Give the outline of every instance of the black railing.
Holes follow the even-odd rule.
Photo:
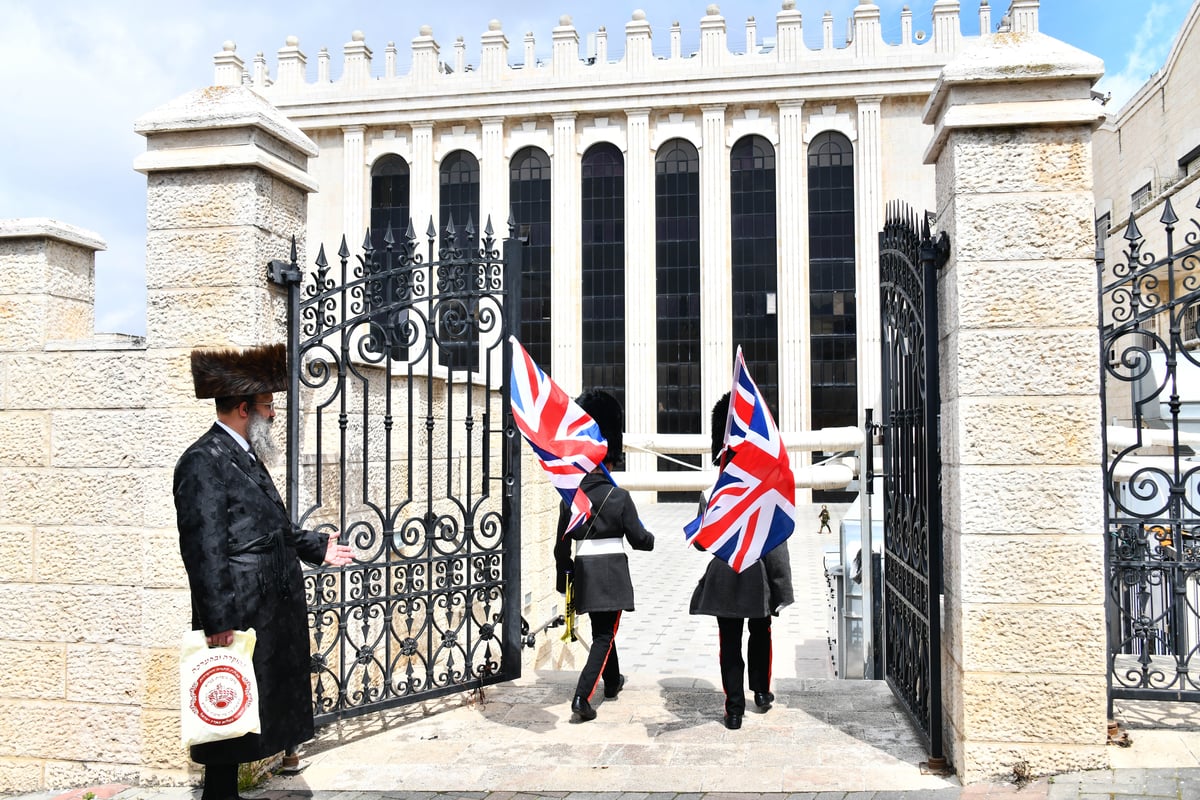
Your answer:
[[[1176,229],[1179,221],[1168,198],[1160,218],[1159,256],[1150,251],[1132,213],[1123,236],[1126,246],[1114,263],[1107,266],[1103,239],[1098,244],[1096,256],[1099,287],[1100,345],[1104,464],[1107,600],[1109,715],[1116,699],[1200,701],[1200,659],[1194,658],[1200,648],[1200,351],[1189,349],[1196,344],[1200,283],[1200,224],[1191,219],[1182,233]]]
[[[355,561],[346,567],[307,571],[315,720],[324,722],[519,677],[521,658],[518,438],[512,429],[508,390],[511,355],[505,335],[518,329],[521,244],[514,238],[503,241],[503,258],[489,222],[476,248],[472,226],[444,229],[440,248],[431,222],[423,249],[410,228],[399,244],[389,229],[377,251],[368,232],[361,255],[352,258],[343,238],[336,267],[328,263],[322,246],[311,273],[300,270],[293,245],[290,262],[271,262],[271,282],[287,288],[290,373],[287,414],[289,510],[299,525],[333,530],[354,549]]]

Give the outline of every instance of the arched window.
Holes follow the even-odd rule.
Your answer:
[[[390,225],[395,243],[400,244],[410,222],[410,171],[407,163],[401,156],[389,154],[381,157],[373,165],[371,171],[371,201],[370,222],[372,246],[377,250],[383,249],[386,232]],[[347,231],[347,238],[351,239],[355,232]]]
[[[582,240],[581,245],[582,277],[582,387],[608,390],[625,406],[625,191],[623,154],[611,143],[599,143],[587,149],[582,160],[581,201]]]
[[[735,348],[740,344],[748,368],[778,422],[778,335],[776,299],[777,273],[775,156],[773,147],[764,137],[753,135],[741,138],[732,148],[730,161],[731,183],[731,236],[732,342]]]
[[[476,157],[467,151],[458,150],[447,155],[440,166],[439,235],[442,248],[454,246],[474,251],[478,246],[480,222],[479,217],[480,195],[479,166]],[[455,300],[442,302],[438,316],[438,336],[441,346],[439,360],[444,366],[465,369],[476,369],[478,365],[478,330],[475,318],[476,309],[467,307]],[[455,227],[455,242],[446,241],[446,228],[452,220]],[[469,237],[465,231],[468,225],[473,229]]]
[[[544,369],[550,369],[551,289],[551,171],[549,158],[545,152],[535,147],[526,147],[516,152],[510,163],[510,206],[513,219],[519,225],[529,225],[529,240],[524,249],[521,296],[521,317],[520,340],[535,361]]]
[[[808,165],[811,362],[811,423],[813,428],[857,425],[857,351],[854,210],[854,168],[851,142],[841,133],[825,132],[815,137],[809,146]],[[838,499],[837,493],[814,493],[814,499]],[[815,462],[823,454],[814,454]]]
[[[702,416],[700,392],[700,231],[699,157],[696,148],[686,140],[676,139],[663,144],[656,157],[656,302],[657,324],[657,419],[659,433],[700,433]]]
[[[398,155],[388,154],[379,158],[371,167],[370,241],[374,252],[367,269],[374,278],[364,285],[364,304],[373,311],[371,332],[373,341],[367,344],[368,352],[380,352],[385,343],[392,360],[403,361],[408,358],[405,299],[400,296],[402,284],[394,279],[394,272],[399,265],[405,236],[410,223],[410,173],[408,163]],[[391,230],[392,251],[388,254],[386,238]],[[348,241],[354,232],[346,231]]]

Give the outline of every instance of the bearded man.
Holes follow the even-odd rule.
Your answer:
[[[231,644],[234,630],[255,629],[257,636],[253,662],[259,688],[261,733],[192,746],[191,759],[205,765],[203,800],[237,800],[237,764],[262,759],[293,748],[313,736],[309,636],[303,577],[297,557],[311,564],[345,565],[351,559],[350,549],[329,535],[296,528],[263,462],[273,458],[276,449],[269,433],[275,416],[273,393],[287,387],[287,364],[284,344],[244,349],[199,349],[190,354],[196,397],[215,399],[217,422],[180,457],[174,472],[174,494],[181,553],[190,584],[193,630],[202,629],[211,648]]]

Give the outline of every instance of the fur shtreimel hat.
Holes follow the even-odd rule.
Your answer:
[[[201,399],[252,395],[286,390],[288,386],[287,356],[285,344],[271,344],[242,349],[232,348],[209,348],[192,350],[191,365],[196,397]]]
[[[617,398],[607,391],[593,389],[582,393],[575,402],[590,416],[595,420],[599,427],[601,435],[607,440],[608,446],[607,460],[617,464],[623,451],[623,409]]]
[[[731,394],[727,392],[715,403],[712,409],[711,426],[711,443],[712,463],[718,465],[721,451],[724,447],[724,440]]]

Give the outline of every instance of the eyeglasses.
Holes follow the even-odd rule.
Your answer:
[[[276,410],[274,401],[267,402],[259,401],[252,401],[249,405],[258,405],[265,406],[272,411]]]

